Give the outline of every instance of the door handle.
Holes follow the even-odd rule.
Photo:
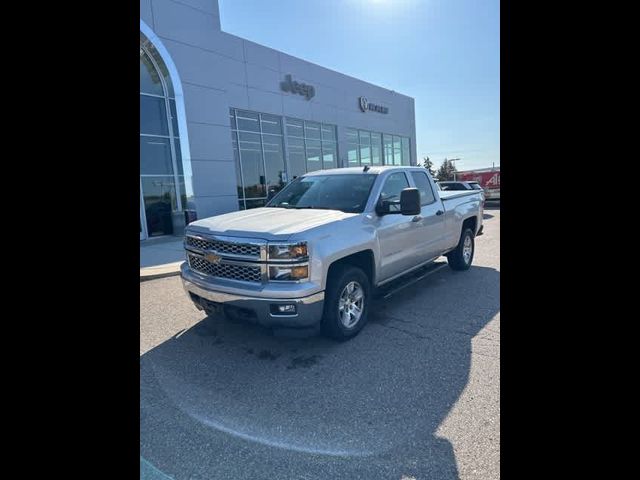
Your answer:
[[[413,217],[411,221],[413,222],[417,222],[423,219],[423,217],[421,215],[417,215]]]
[[[445,211],[440,210],[439,209],[436,213],[437,216],[439,216],[445,213],[443,212]]]

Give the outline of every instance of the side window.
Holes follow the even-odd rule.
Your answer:
[[[428,179],[426,173],[421,172],[417,171],[412,171],[411,174],[416,185],[420,193],[421,205],[424,206],[433,203],[435,200],[435,198]]]
[[[401,191],[409,186],[406,176],[403,172],[397,172],[390,175],[385,182],[380,197],[382,199],[391,202],[390,211],[400,211],[400,199]]]

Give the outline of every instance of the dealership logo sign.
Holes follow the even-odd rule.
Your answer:
[[[315,89],[313,86],[295,81],[293,81],[290,74],[285,75],[285,80],[280,83],[280,87],[282,91],[299,94],[304,96],[308,100],[315,96]]]
[[[360,109],[364,112],[368,111],[366,110],[375,111],[384,114],[388,114],[388,107],[383,106],[375,104],[368,102],[367,97],[361,96],[359,100]]]

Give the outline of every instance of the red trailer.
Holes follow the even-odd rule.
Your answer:
[[[460,181],[474,181],[478,182],[485,192],[485,196],[486,200],[500,200],[500,166],[497,167],[466,171],[456,172],[455,180]]]

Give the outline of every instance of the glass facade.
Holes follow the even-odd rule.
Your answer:
[[[410,155],[409,138],[400,136],[347,128],[346,130],[347,148],[347,158],[348,166],[375,165],[410,165]]]
[[[337,131],[334,125],[231,108],[230,113],[231,136],[236,167],[237,189],[240,209],[261,207],[290,180],[311,171],[334,168],[338,166]],[[285,156],[285,135],[287,154]]]
[[[240,209],[252,208],[264,206],[269,198],[279,191],[287,183],[283,139],[282,118],[278,116],[230,108],[230,123],[233,149],[236,165],[237,189]]]
[[[240,209],[254,208],[262,206],[289,181],[308,172],[338,167],[337,127],[330,124],[230,108],[230,124],[237,179],[237,189]],[[400,136],[350,128],[346,128],[346,154],[343,166],[380,165],[410,165],[409,138]]]
[[[140,172],[141,204],[140,235],[141,239],[160,235],[171,235],[174,231],[172,213],[184,210],[187,204],[184,176],[180,148],[176,109],[173,86],[168,72],[160,56],[150,42],[141,33],[140,40]]]
[[[289,167],[289,172],[292,179],[307,172],[337,167],[337,142],[336,125],[303,120],[286,117],[286,130]]]

